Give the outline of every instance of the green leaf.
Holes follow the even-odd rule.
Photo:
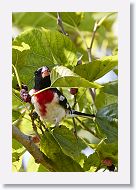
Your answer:
[[[88,90],[85,88],[78,88],[78,93],[76,95],[76,101],[77,103],[75,109],[81,112],[84,111],[86,114],[88,109],[90,112],[90,105],[92,104],[92,100],[90,95],[89,90]]]
[[[60,12],[60,13],[62,20],[63,23],[69,25],[70,26],[77,27],[80,23],[83,17],[84,13],[82,12]]]
[[[20,144],[17,140],[13,139],[12,138],[12,143],[13,153],[15,151],[19,153],[23,152],[25,148],[24,148],[22,144]]]
[[[58,32],[54,31],[47,30],[42,28],[43,29],[33,29],[27,30],[19,35],[13,42],[13,46],[16,46],[16,49],[13,49],[13,63],[15,66],[18,72],[21,81],[26,84],[30,81],[32,80],[34,71],[38,68],[44,65],[48,66],[50,68],[55,64],[59,65],[72,66],[76,65],[77,61],[76,50],[73,43],[72,42],[69,38]],[[31,48],[26,50],[22,52],[19,51],[21,46],[22,42],[26,44]]]
[[[95,102],[95,104],[98,110],[106,106],[111,104],[119,102],[118,101],[118,97],[107,93],[101,92],[100,93],[96,95]]]
[[[74,70],[75,73],[79,75],[83,78],[84,78],[89,81],[94,81],[100,78],[110,71],[116,66],[117,66],[118,62],[118,58],[116,54],[115,56],[106,56],[101,59],[92,61],[91,65],[90,63],[77,65]]]
[[[20,119],[18,118],[22,115],[21,114],[19,111],[13,110],[12,110],[12,122],[16,121],[18,119]]]
[[[83,19],[82,18],[81,22],[79,26],[79,30],[84,31],[90,31],[88,32],[93,31],[93,27],[95,22],[95,20],[93,16],[93,13],[89,12],[84,12]]]
[[[12,172],[19,172],[22,166],[22,156],[20,156],[18,160],[14,161],[12,164]]]
[[[12,20],[13,21],[13,25],[18,27],[22,29],[22,28],[35,27],[43,27],[53,29],[57,28],[56,27],[56,19],[53,15],[49,13],[37,12],[24,12],[22,13],[13,13]]]
[[[96,104],[97,109],[99,109],[106,106],[111,104],[119,102],[118,101],[118,81],[114,81],[112,82],[108,82],[110,83],[103,84],[103,88],[99,89],[96,89],[95,106]]]
[[[118,69],[115,69],[113,70],[116,75],[118,75]]]
[[[20,169],[22,165],[22,157],[26,150],[24,146],[23,148],[23,145],[22,145],[17,141],[14,139],[12,139],[12,171],[14,172],[18,172]]]
[[[118,96],[118,81],[116,81],[118,80],[107,83],[103,84],[103,88],[99,89],[105,93],[110,94],[116,96]]]
[[[12,139],[12,162],[18,161],[20,156],[22,156],[26,150],[24,146],[23,148],[23,145],[19,143],[19,142],[14,139]]]
[[[63,152],[65,154],[69,156],[74,160],[80,161],[83,157],[83,154],[81,154],[81,151],[86,148],[86,144],[79,138],[76,138],[72,131],[70,131],[67,127],[63,126],[59,127],[61,128],[55,128],[53,131],[53,135],[56,141],[57,141]]]
[[[14,110],[18,110],[22,105],[23,107],[23,105],[19,96],[20,96],[19,91],[13,89],[12,92],[12,109]]]
[[[84,166],[83,167],[85,171],[88,171],[95,172],[100,165],[101,162],[99,157],[97,153],[96,152],[92,154],[87,158],[86,159],[84,162]]]
[[[57,25],[57,13],[53,12],[25,12],[21,13],[13,13],[13,24],[18,27],[20,28],[33,27],[44,27],[50,29],[56,29]],[[65,25],[74,27],[79,25],[81,20],[83,16],[83,13],[75,12],[60,12],[60,13],[62,20],[63,24]]]
[[[24,116],[21,118],[19,124],[18,122],[18,127],[22,133],[23,132],[25,134],[30,135],[34,135],[35,133],[32,126],[32,122],[30,118],[29,113],[28,111],[25,111]]]
[[[97,147],[96,150],[99,155],[99,156],[101,159],[102,160],[107,159],[111,159],[114,165],[117,165],[118,163],[118,145],[117,141],[114,143],[107,143],[107,144],[104,142],[100,143]]]
[[[69,69],[63,66],[57,66],[53,68],[51,74],[52,87],[83,87],[88,88],[86,87],[99,88],[102,86],[96,83],[90,82],[76,74]]]
[[[108,142],[112,143],[113,142],[117,141],[118,137],[118,109],[117,104],[113,104],[109,105],[99,110],[96,115],[96,123],[98,124],[98,128],[102,137],[106,137]]]
[[[71,158],[63,153],[60,147],[55,139],[51,133],[47,132],[45,132],[45,136],[44,134],[41,140],[41,151],[53,161],[57,171],[62,172],[79,172],[83,171],[83,170],[80,165]]]

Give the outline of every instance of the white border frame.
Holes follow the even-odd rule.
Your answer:
[[[48,2],[45,0],[30,0],[26,1],[12,0],[3,0],[1,3],[0,17],[1,17],[0,42],[0,58],[1,62],[0,67],[0,88],[2,93],[0,95],[0,152],[3,154],[0,154],[0,178],[2,183],[7,184],[130,184],[130,51],[130,19],[130,6],[128,0],[123,1],[121,0],[73,0],[49,0]],[[11,141],[12,137],[11,122],[11,111],[12,107],[11,103],[12,98],[11,93],[11,71],[12,53],[11,48],[12,26],[11,15],[12,17],[12,12],[34,12],[39,12],[61,11],[72,12],[78,11],[87,12],[118,12],[118,25],[119,37],[118,35],[119,43],[119,113],[119,170],[117,173],[111,172],[100,173],[80,172],[45,172],[41,173],[35,172],[31,173],[27,172],[22,172],[12,173],[11,158]]]

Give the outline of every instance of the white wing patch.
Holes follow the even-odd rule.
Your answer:
[[[69,108],[70,107],[68,103],[66,103],[67,108]]]
[[[66,98],[62,95],[59,97],[60,101],[62,101]]]

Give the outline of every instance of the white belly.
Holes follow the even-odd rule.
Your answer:
[[[58,123],[65,117],[66,113],[64,108],[61,108],[63,107],[57,104],[51,103],[50,104],[46,104],[46,110],[48,110],[45,116],[44,115],[41,119],[51,123],[57,124]]]
[[[35,92],[31,90],[29,94],[32,96],[31,101],[35,108],[35,110],[40,117],[41,120],[46,122],[46,121],[56,125],[58,123],[66,116],[66,112],[64,108],[56,102],[58,102],[58,98],[56,95],[53,100],[53,101],[48,104],[45,104],[45,107],[46,111],[44,115],[42,113],[41,115],[40,106],[37,101],[35,96],[33,96],[31,95]]]

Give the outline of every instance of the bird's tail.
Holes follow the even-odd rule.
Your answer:
[[[93,119],[95,116],[95,114],[88,114],[80,112],[73,110],[71,110],[69,116],[70,117],[82,117],[89,118]]]

